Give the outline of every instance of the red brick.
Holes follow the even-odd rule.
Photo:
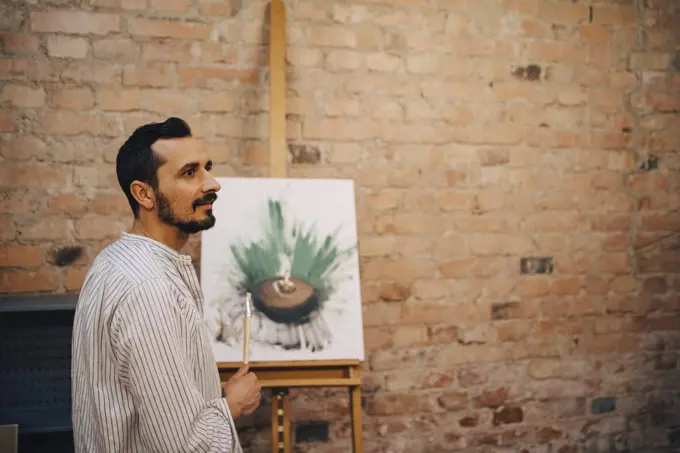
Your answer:
[[[0,197],[0,214],[12,214],[18,220],[24,221],[24,216],[31,214],[39,198],[39,194],[33,193],[33,191],[27,190],[24,188],[19,188],[9,189],[5,188],[0,193],[3,197]]]
[[[354,116],[358,115],[360,108],[360,103],[355,99],[339,98],[335,98],[328,101],[324,109],[326,115],[330,117],[347,116]]]
[[[41,166],[32,164],[4,163],[0,168],[0,186],[6,188],[57,188],[66,186],[71,176],[70,168],[60,167]]]
[[[312,67],[319,65],[323,58],[323,53],[319,49],[302,47],[291,47],[286,57],[289,62],[295,66]]]
[[[452,342],[460,340],[459,329],[455,326],[445,324],[443,325],[432,326],[428,327],[427,332],[428,340],[430,344],[451,344]]]
[[[262,147],[256,146],[246,148],[241,151],[241,157],[243,164],[248,165],[262,165],[268,161],[268,156],[267,151]]]
[[[630,54],[630,59],[629,64],[631,69],[636,70],[636,69],[651,70],[664,70],[668,68],[671,62],[671,57],[670,53],[646,53],[636,52]]]
[[[582,25],[579,29],[579,33],[581,40],[589,44],[598,45],[603,45],[612,39],[612,30],[607,27],[599,25],[592,25]]]
[[[680,319],[675,315],[665,315],[667,316],[653,317],[648,318],[649,331],[653,332],[656,331],[676,331],[680,326]]]
[[[176,13],[182,12],[186,12],[192,4],[192,0],[150,0],[150,6],[153,10],[158,11],[164,11]]]
[[[419,403],[420,401],[417,395],[406,393],[389,393],[381,392],[374,395],[368,400],[367,407],[367,411],[369,414],[380,415],[388,415],[397,412],[404,412],[419,407]]]
[[[372,53],[365,56],[365,60],[366,68],[372,71],[389,72],[394,72],[399,68],[402,62],[401,57],[377,52],[376,53]]]
[[[555,2],[540,2],[538,10],[538,18],[543,21],[553,23],[564,23],[568,24],[577,23],[583,23],[589,21],[589,9],[588,5],[582,4],[563,3]]]
[[[141,93],[144,100],[143,106],[149,111],[165,114],[170,114],[174,112],[184,114],[188,111],[192,110],[193,96],[172,90],[145,90]]]
[[[63,195],[56,195],[47,199],[46,204],[46,211],[51,214],[60,214],[67,213],[74,216],[79,216],[86,212],[88,205],[88,201],[85,197],[74,194],[65,194]]]
[[[143,49],[142,56],[145,61],[170,61],[182,63],[189,63],[193,58],[191,53],[192,43],[188,41],[182,41],[176,40],[167,42],[155,43],[157,42],[143,44]]]
[[[88,53],[88,44],[86,40],[82,38],[75,38],[60,36],[50,36],[47,41],[47,49],[49,57],[64,58],[72,58],[81,59],[86,57]]]
[[[233,65],[239,63],[248,66],[253,66],[257,64],[256,57],[260,54],[255,54],[254,61],[246,60],[242,56],[243,52],[240,52],[236,46],[219,42],[193,42],[190,51],[192,58],[202,63],[221,63]]]
[[[211,158],[215,164],[220,164],[227,163],[231,160],[232,154],[232,150],[231,146],[227,143],[221,142],[206,142],[207,151]]]
[[[143,37],[177,38],[184,39],[205,40],[209,38],[211,33],[211,25],[187,21],[171,20],[136,18],[130,18],[128,21],[128,30],[130,34]]]
[[[294,18],[295,20],[310,21],[322,21],[328,19],[329,12],[329,8],[324,5],[320,5],[312,3],[305,3],[297,5],[291,12],[291,18]]]
[[[59,108],[78,110],[89,110],[94,106],[95,100],[91,89],[87,87],[75,87],[71,88],[59,88],[52,94],[51,101],[52,106]]]
[[[118,135],[118,130],[115,118],[99,114],[82,113],[70,111],[54,111],[45,115],[40,118],[39,131],[43,133],[56,135],[73,136],[85,133],[96,135],[112,137]]]
[[[365,328],[363,333],[364,337],[364,345],[367,350],[374,350],[381,349],[392,346],[392,336],[390,332],[380,327],[369,327],[371,326]]]
[[[437,398],[437,402],[439,406],[448,411],[458,411],[467,408],[469,403],[468,397],[467,393],[458,391],[450,390],[444,390]]]
[[[115,166],[98,164],[82,166],[75,167],[73,171],[73,182],[76,186],[86,188],[109,188],[116,187],[118,184]]]
[[[254,69],[236,69],[228,67],[186,67],[179,69],[179,83],[181,87],[216,88],[231,85],[235,82],[242,84],[256,84],[259,80],[259,72]]]
[[[142,66],[136,65],[126,66],[123,71],[123,86],[148,87],[170,87],[174,85],[175,74],[174,68],[168,65],[159,64]]]
[[[399,213],[401,214],[389,215],[384,217],[378,218],[375,228],[377,234],[416,234],[444,232],[445,226],[441,217],[433,215],[409,213]]]
[[[409,298],[411,291],[410,287],[399,283],[389,283],[382,286],[379,295],[380,299],[386,301],[403,301]]]
[[[633,24],[635,21],[635,11],[633,5],[618,5],[613,4],[609,5],[592,5],[592,19],[593,23],[606,25],[623,26]]]
[[[90,0],[90,5],[106,8],[116,8],[120,6],[120,0]]]
[[[393,336],[393,342],[394,347],[398,348],[422,345],[428,343],[428,337],[427,328],[422,326],[402,326],[397,328]]]
[[[137,89],[101,89],[98,94],[98,103],[101,110],[108,111],[129,111],[139,109],[141,104],[140,99],[140,91]]]
[[[0,273],[0,293],[22,293],[45,292],[50,292],[55,291],[58,287],[58,276],[52,271],[9,270]]]
[[[74,228],[76,238],[84,240],[100,240],[115,239],[119,237],[122,231],[124,231],[127,227],[124,220],[117,216],[113,217],[109,216],[91,215],[74,221]]]
[[[326,56],[326,64],[330,70],[357,70],[362,64],[362,55],[359,53],[351,50],[343,49],[335,49],[328,52]]]
[[[543,427],[538,430],[536,434],[537,438],[540,442],[547,442],[557,440],[563,438],[564,434],[561,430],[551,427]]]
[[[51,12],[32,12],[30,15],[30,27],[32,31],[37,32],[80,34],[94,34],[103,35],[119,32],[121,27],[121,20],[119,16],[113,14],[103,13],[93,13],[78,11],[53,11]]]
[[[71,267],[67,269],[66,274],[65,287],[66,291],[70,291],[75,292],[79,291],[83,283],[89,268],[85,267]]]
[[[117,194],[101,194],[96,196],[88,206],[91,212],[106,216],[116,215],[121,216],[125,216],[131,213],[131,210],[126,197],[121,192]]]
[[[108,38],[95,41],[92,44],[92,52],[95,57],[99,59],[110,60],[118,62],[123,61],[134,61],[138,59],[140,54],[140,45],[129,39],[117,37],[115,38]]]
[[[545,63],[549,62],[556,63],[573,63],[581,64],[585,62],[586,58],[582,47],[572,44],[552,42],[535,42],[527,45],[526,58],[537,63]]]
[[[210,16],[210,17],[217,16],[231,16],[235,12],[232,7],[231,2],[209,2],[205,3],[201,3],[199,6],[199,11],[201,15]]]
[[[115,80],[119,80],[121,71],[120,67],[110,64],[110,62],[96,61],[89,61],[75,60],[67,62],[61,74],[61,82],[80,84],[108,84]]]
[[[16,235],[16,228],[11,218],[7,217],[0,217],[0,241],[10,241],[14,239]]]
[[[67,218],[63,217],[63,213],[59,213],[59,215],[47,216],[31,219],[29,223],[17,225],[18,238],[23,241],[54,241],[64,239],[69,234],[70,226],[70,222]]]
[[[438,324],[443,321],[456,319],[462,323],[479,322],[490,319],[488,307],[484,307],[477,305],[473,306],[457,305],[452,306],[429,304],[422,304],[407,305],[403,307],[402,314],[402,319],[404,323],[413,324]]]
[[[601,107],[615,109],[619,109],[623,108],[623,99],[620,91],[603,89],[604,90],[594,90],[589,93],[589,104],[595,107]]]
[[[0,247],[0,267],[11,267],[34,268],[40,266],[42,262],[42,252],[39,246],[8,245]]]
[[[325,47],[346,47],[353,48],[357,46],[357,35],[351,30],[346,28],[316,25],[317,26],[310,26],[307,31],[307,36],[308,40],[318,46]]]
[[[0,94],[0,101],[10,106],[25,108],[31,108],[42,107],[45,102],[45,93],[43,87],[34,87],[22,85],[5,85]]]
[[[96,152],[92,152],[92,150],[102,150],[104,153],[106,148],[104,144],[108,139],[95,137],[89,135],[79,135],[52,141],[49,150],[49,155],[54,162],[63,163],[81,163],[89,164],[100,157],[102,153]]]
[[[344,137],[350,136],[357,140],[373,138],[377,135],[375,125],[368,121],[351,121],[335,119],[327,119],[319,121],[313,120],[303,122],[303,137],[307,139],[321,140],[325,139],[336,140],[340,140]]]
[[[523,340],[531,333],[534,324],[527,320],[509,320],[507,321],[503,321],[497,325],[497,336],[500,342],[508,341],[513,342]]]
[[[202,94],[199,100],[199,110],[206,112],[229,112],[236,111],[242,101],[233,95],[225,93],[218,93],[210,92],[208,93]]]
[[[366,326],[374,326],[396,324],[399,322],[401,311],[400,307],[396,305],[378,303],[363,306],[363,318]]]
[[[4,79],[8,80],[17,79],[21,79],[23,74],[25,74],[29,66],[29,62],[27,60],[11,59],[0,60],[0,74]]]
[[[147,6],[147,0],[120,0],[121,7],[125,10],[132,10],[132,11],[145,9]]]
[[[0,40],[3,49],[6,54],[23,55],[36,55],[39,51],[39,41],[38,37],[27,34],[20,34],[4,33],[0,35]]]

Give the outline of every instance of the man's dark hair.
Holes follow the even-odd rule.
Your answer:
[[[176,117],[172,117],[161,123],[150,123],[137,128],[120,148],[117,156],[116,165],[117,178],[121,187],[127,198],[135,217],[137,217],[139,210],[139,205],[132,195],[130,188],[132,182],[136,180],[147,183],[155,190],[158,189],[157,170],[165,161],[159,156],[154,154],[151,147],[159,139],[181,138],[191,136],[191,129],[185,121]]]

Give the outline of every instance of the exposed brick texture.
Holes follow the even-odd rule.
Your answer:
[[[366,344],[364,430],[366,452],[553,452],[667,451],[680,445],[678,400],[680,328],[680,53],[680,1],[667,0],[289,0],[288,40],[290,177],[347,177],[356,180]],[[140,124],[175,114],[184,117],[210,145],[218,175],[264,175],[267,168],[267,79],[265,1],[143,0],[4,1],[0,7],[0,293],[76,292],[94,255],[130,224],[130,213],[115,178],[114,157],[124,138]],[[294,421],[330,421],[330,441],[298,445],[299,451],[326,453],[349,451],[351,433],[345,391],[320,389],[295,392]],[[247,451],[265,451],[270,438],[268,407],[241,423]],[[524,257],[552,258],[548,273],[520,272]],[[198,265],[200,245],[193,240],[188,246]],[[83,247],[66,259],[54,259],[73,247]]]

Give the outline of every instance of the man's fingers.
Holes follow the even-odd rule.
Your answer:
[[[261,396],[261,393],[259,388],[256,387],[251,389],[251,397],[248,399],[252,402],[258,402]]]
[[[236,373],[235,376],[242,376],[246,375],[249,369],[249,368],[248,364],[243,364]]]
[[[260,402],[260,398],[259,394],[260,393],[256,394],[254,398],[250,399],[248,404],[247,406],[248,408],[253,410],[257,408],[258,407]]]

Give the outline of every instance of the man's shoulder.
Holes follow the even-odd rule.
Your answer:
[[[100,267],[105,268],[115,277],[121,277],[127,281],[128,285],[135,285],[150,279],[164,278],[165,274],[164,269],[151,249],[143,244],[137,244],[118,240],[113,242],[100,251],[96,257],[92,267]]]
[[[119,241],[115,241],[104,248],[96,255],[86,276],[81,292],[81,299],[85,300],[96,299],[101,299],[105,306],[117,305],[121,300],[126,299],[133,291],[148,284],[149,281],[156,281],[168,279],[166,273],[154,255],[149,249],[142,246],[130,246]]]

